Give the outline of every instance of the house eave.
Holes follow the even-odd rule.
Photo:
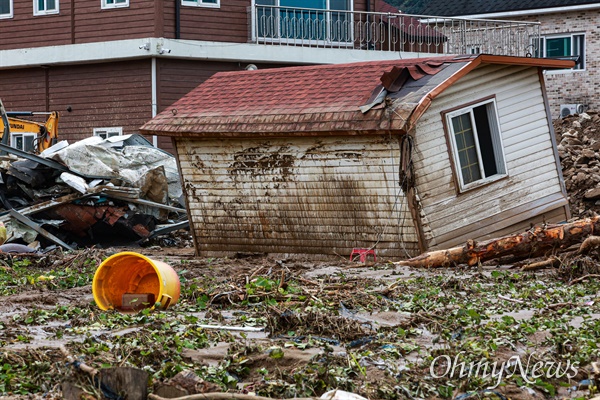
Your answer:
[[[11,69],[48,66],[94,63],[156,58],[234,62],[241,63],[241,70],[249,63],[306,64],[332,64],[356,62],[430,57],[437,54],[412,52],[370,51],[347,49],[330,49],[289,46],[260,45],[252,43],[231,43],[185,40],[177,40],[150,37],[144,38],[66,45],[0,50],[0,69]]]

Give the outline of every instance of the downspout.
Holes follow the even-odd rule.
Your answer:
[[[181,21],[180,8],[181,10],[180,1],[182,0],[175,0],[175,39],[180,39],[181,34],[180,33]]]
[[[151,114],[153,119],[158,113],[157,76],[157,58],[153,56],[151,59]],[[154,147],[158,147],[158,138],[155,134],[152,137],[152,143]],[[180,0],[176,0],[177,3]]]
[[[76,41],[75,34],[75,0],[71,0],[71,4],[70,2],[71,8],[70,29],[70,36],[71,44],[75,44],[75,39]]]

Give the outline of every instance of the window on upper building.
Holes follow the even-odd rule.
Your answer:
[[[256,23],[258,28],[257,32],[260,39],[286,39],[292,41],[324,41],[342,43],[353,42],[353,25],[352,8],[353,2],[349,0],[255,0],[256,8]]]
[[[490,99],[445,114],[445,122],[449,135],[459,188],[461,192],[501,178],[507,174],[495,100]]]
[[[182,5],[191,6],[206,7],[219,8],[220,6],[220,0],[182,0]]]
[[[13,0],[0,0],[0,19],[5,18],[12,18],[13,16]]]
[[[35,148],[36,144],[37,134],[32,132],[16,133],[11,132],[10,143],[11,147],[16,148],[23,151],[29,152],[33,152]]]
[[[578,57],[576,64],[571,70],[585,70],[586,65],[585,54],[585,35],[580,33],[576,33],[572,34],[548,35],[541,37],[537,43],[533,43],[536,57],[551,58]]]
[[[34,8],[34,15],[37,16],[42,15],[55,14],[59,13],[59,0],[33,0]]]
[[[121,136],[123,131],[123,127],[105,127],[103,128],[94,128],[93,131],[93,135],[101,137],[103,139],[107,139],[114,136]]]
[[[101,0],[101,8],[104,9],[116,8],[125,7],[129,7],[129,0]]]

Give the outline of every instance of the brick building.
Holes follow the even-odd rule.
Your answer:
[[[452,2],[444,0],[427,0],[417,6],[404,10],[414,14],[461,17],[471,19],[481,18],[536,22],[540,23],[540,41],[532,41],[531,55],[546,57],[579,57],[576,66],[571,69],[556,71],[546,71],[546,83],[552,115],[556,118],[561,115],[561,104],[583,104],[584,108],[600,110],[600,77],[598,73],[600,65],[600,32],[598,28],[600,21],[600,2],[581,0],[525,0],[517,1],[463,0]]]

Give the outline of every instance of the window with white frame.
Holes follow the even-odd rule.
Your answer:
[[[34,15],[37,16],[44,15],[55,14],[59,13],[59,0],[33,0],[34,10]]]
[[[488,182],[493,181],[507,175],[507,171],[502,144],[500,128],[497,115],[495,99],[489,99],[445,114],[445,121],[450,138],[453,157],[460,190],[461,192]]]
[[[7,18],[12,18],[13,16],[13,0],[0,0],[0,19]]]
[[[11,133],[10,139],[10,143],[11,147],[27,152],[33,152],[38,149],[35,149],[37,134],[32,132],[25,132],[23,133]]]
[[[93,131],[93,135],[101,137],[103,139],[107,139],[114,136],[121,136],[123,131],[123,127],[106,127],[104,128],[94,128]]]
[[[181,4],[185,6],[209,7],[214,8],[219,8],[220,6],[220,0],[181,0],[182,2]]]
[[[570,33],[572,34],[549,35],[543,36],[539,38],[539,41],[533,43],[536,56],[544,58],[555,58],[578,57],[575,66],[570,70],[585,70],[586,65],[585,54],[585,34],[579,33]]]
[[[101,0],[101,8],[103,9],[107,9],[125,7],[129,7],[129,0]]]
[[[293,41],[325,41],[341,43],[353,42],[353,18],[352,13],[353,2],[349,0],[254,0],[256,11],[257,36],[263,39],[285,39]]]

